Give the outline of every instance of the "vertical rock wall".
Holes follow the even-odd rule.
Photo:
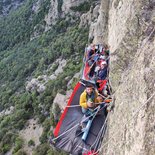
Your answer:
[[[155,27],[155,1],[153,0],[114,0],[108,1],[105,6],[105,0],[101,0],[101,8],[100,12],[106,12],[107,18],[101,18],[101,13],[96,24],[99,26],[94,27],[94,42],[97,43],[103,41],[109,42],[111,54],[110,75],[110,79],[115,95],[115,106],[114,111],[110,113],[108,124],[108,133],[104,143],[102,145],[103,149],[101,154],[116,155],[151,155],[155,154],[155,94],[140,110],[139,108],[148,100],[155,91]],[[109,5],[108,9],[104,7]],[[139,112],[135,113],[135,112],[139,109]]]
[[[99,12],[99,15],[97,21],[93,22],[92,23],[90,27],[90,31],[89,36],[90,39],[93,39],[93,42],[96,43],[101,43],[101,44],[108,41],[108,37],[107,39],[108,33],[108,21],[109,5],[109,0],[103,0],[105,1],[101,1],[101,3],[100,8],[98,12]]]

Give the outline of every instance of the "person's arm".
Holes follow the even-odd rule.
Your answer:
[[[85,94],[81,94],[80,99],[80,106],[87,109],[88,108],[94,107],[94,103],[86,100],[86,98]]]
[[[97,104],[101,101],[98,99],[98,93],[99,92],[95,91],[95,104]]]

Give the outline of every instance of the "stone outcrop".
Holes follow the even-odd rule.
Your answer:
[[[32,7],[32,11],[35,13],[38,13],[41,5],[41,0],[39,0],[35,2]]]
[[[77,12],[70,9],[71,7],[75,7],[78,6],[86,1],[89,1],[87,0],[74,0],[76,1],[70,0],[64,0],[66,1],[60,0],[53,0],[49,1],[51,2],[50,8],[47,15],[45,16],[45,20],[46,24],[45,31],[48,31],[51,27],[52,25],[56,24],[56,21],[58,21],[59,17],[63,17],[63,18],[65,17],[67,21],[68,16],[67,18],[66,15],[76,16],[80,16],[81,15]]]
[[[67,104],[72,92],[71,88],[70,90],[66,91],[66,94],[64,95],[60,93],[57,93],[57,94],[53,101],[52,108],[53,109],[51,109],[54,116],[55,120],[58,120],[60,116],[60,113],[64,110],[67,105]]]
[[[89,36],[89,40],[92,40],[92,38],[94,43],[98,43],[103,44],[101,43],[107,42],[108,38],[107,39],[108,31],[108,22],[109,6],[109,0],[106,0],[102,1],[102,2],[100,6],[100,9],[98,11],[99,16],[98,17],[96,20],[92,21],[92,24],[90,26]]]
[[[80,79],[81,73],[79,72],[77,73],[73,76],[73,77],[67,84],[67,88],[70,88],[72,83],[73,83],[74,80],[79,79]]]
[[[64,110],[67,104],[69,98],[72,92],[72,90],[68,90],[67,92],[66,90],[66,95],[60,94],[62,93],[57,93],[57,94],[53,101],[53,104],[57,104],[61,110]]]
[[[60,109],[64,109],[66,105],[65,95],[58,93],[57,94],[53,102],[53,104],[57,104],[60,108]]]
[[[0,117],[12,114],[14,111],[14,106],[12,106],[7,109],[0,112]]]
[[[91,7],[89,11],[81,16],[80,18],[80,22],[79,27],[86,27],[91,25],[92,26],[93,21],[97,20],[97,19],[99,15],[99,11],[100,5],[96,5],[95,8]]]
[[[45,17],[46,26],[45,30],[46,32],[49,28],[50,30],[50,25],[54,25],[55,24],[57,19],[58,19],[59,14],[58,9],[58,0],[51,0],[50,3],[51,1],[50,8],[47,15]]]
[[[46,83],[50,80],[55,80],[59,74],[61,74],[63,72],[63,68],[66,66],[67,62],[67,61],[63,59],[63,60],[59,58],[60,59],[58,59],[51,65],[50,69],[52,69],[53,66],[58,63],[58,67],[57,68],[53,74],[48,76],[49,75],[41,75],[36,78],[31,79],[31,80],[26,82],[26,90],[30,92],[35,91],[35,90],[39,93],[45,92],[44,91],[46,88]]]
[[[140,109],[139,109],[151,96],[155,91],[155,43],[155,7],[155,0],[149,0],[144,1],[138,0],[137,1],[131,0],[115,0],[109,1],[101,0],[101,10],[103,14],[100,14],[97,22],[99,26],[94,27],[90,32],[94,39],[94,43],[107,42],[110,46],[111,55],[110,70],[110,79],[115,98],[115,106],[114,111],[110,113],[108,124],[107,134],[102,145],[103,149],[101,154],[132,155],[151,155],[155,154],[155,132],[154,128],[155,108],[155,96]],[[103,7],[106,2],[108,9]],[[139,112],[135,113],[138,108]],[[90,29],[94,26],[93,24]],[[101,33],[94,33],[99,32]]]
[[[43,132],[43,128],[39,123],[38,125],[38,120],[31,118],[33,119],[29,119],[27,123],[28,124],[26,128],[22,130],[21,130],[19,134],[20,136],[24,141],[24,147],[23,147],[25,152],[30,155],[32,155],[32,152],[34,149],[35,148],[40,144],[40,140],[39,139],[41,136]],[[31,147],[28,145],[28,142],[31,140],[33,140],[35,144],[35,146]]]

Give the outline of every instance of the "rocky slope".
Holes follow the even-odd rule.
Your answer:
[[[155,124],[154,120],[155,116],[155,95],[142,107],[141,107],[151,96],[155,91],[155,52],[155,4],[155,0],[144,1],[136,0],[138,1],[130,0],[116,0],[108,1],[102,0],[100,8],[100,14],[96,23],[91,24],[91,28],[94,27],[93,34],[90,30],[90,36],[94,38],[94,43],[103,42],[109,42],[111,54],[110,75],[110,79],[114,94],[115,100],[115,106],[114,111],[110,113],[109,117],[107,135],[102,145],[103,150],[101,154],[105,153],[110,155],[114,154],[121,155],[151,155],[155,154],[155,129],[154,131]],[[108,9],[104,6],[109,6]],[[138,110],[139,108],[139,112],[135,113]]]
[[[0,3],[0,17],[3,16],[9,15],[7,14],[11,11],[9,10],[15,10],[19,7],[24,3],[24,0],[1,0]]]

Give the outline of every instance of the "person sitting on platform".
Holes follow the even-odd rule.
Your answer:
[[[96,90],[95,92],[94,86],[92,84],[88,84],[87,83],[86,88],[82,94],[81,93],[80,100],[80,105],[82,108],[82,113],[87,114],[89,110],[90,109],[88,108],[93,109],[96,107],[96,103],[97,103],[99,102],[97,98],[98,94]]]
[[[107,65],[106,61],[103,61],[101,64],[101,66],[97,74],[97,78],[98,80],[102,80],[106,79],[107,75]]]

